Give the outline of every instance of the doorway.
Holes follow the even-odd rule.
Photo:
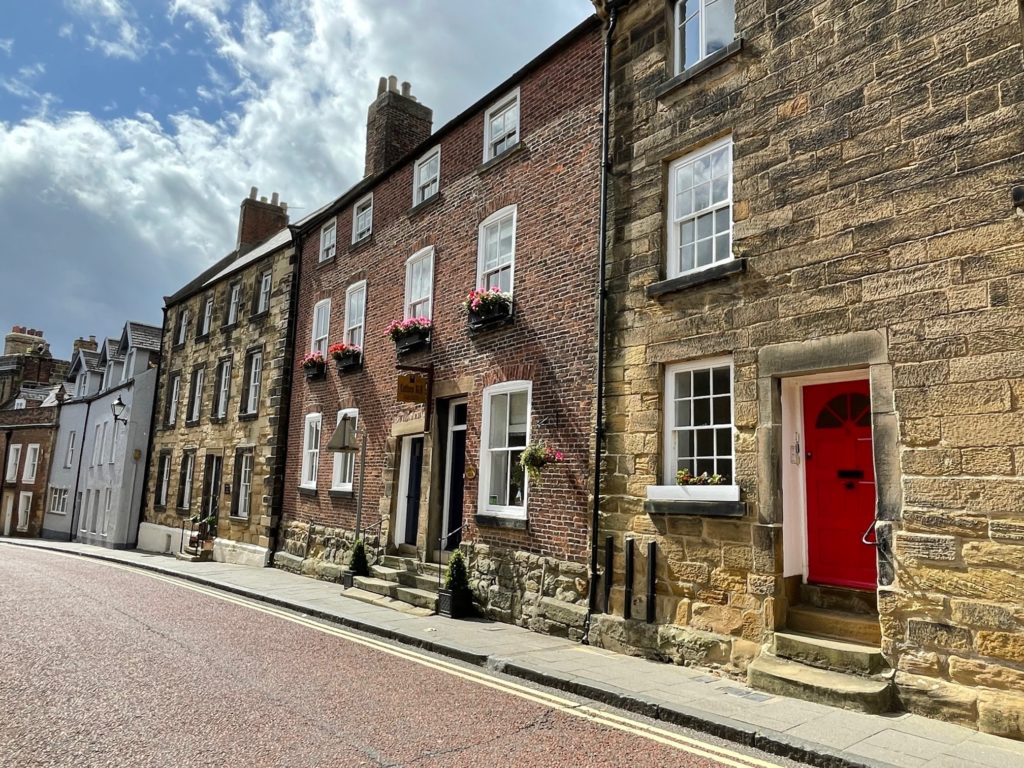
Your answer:
[[[449,551],[456,549],[462,541],[463,513],[468,401],[463,399],[453,401],[449,404],[444,477],[444,489],[442,527],[442,550]]]
[[[400,450],[400,465],[394,540],[395,546],[409,545],[416,546],[419,523],[424,441],[423,436],[409,436],[402,439]]]
[[[873,460],[869,382],[861,380],[803,386],[803,419],[805,438],[806,526],[807,534],[807,581],[812,584],[868,590],[875,590],[878,585],[874,533],[876,495]]]
[[[223,457],[216,454],[207,454],[205,463],[202,505],[203,517],[218,517]]]

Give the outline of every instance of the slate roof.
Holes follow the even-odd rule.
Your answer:
[[[101,371],[102,367],[100,363],[100,353],[87,350],[80,349],[73,354],[71,363],[68,373],[68,381],[75,375],[79,368],[87,372],[97,372]]]
[[[161,340],[161,327],[130,321],[125,326],[120,341],[119,350],[122,355],[126,354],[129,348],[133,347],[151,351],[159,351]]]
[[[99,362],[101,366],[105,366],[107,362],[119,362],[124,360],[124,355],[120,353],[119,348],[120,337],[116,338],[107,337],[103,342],[100,348],[101,349]]]
[[[292,241],[291,231],[287,227],[280,230],[258,246],[226,266],[203,283],[204,287],[212,284],[233,273],[242,269],[269,254],[288,244]]]

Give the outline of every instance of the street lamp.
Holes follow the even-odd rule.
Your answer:
[[[119,394],[117,398],[111,405],[111,409],[115,423],[120,422],[128,424],[128,418],[121,418],[126,406]]]

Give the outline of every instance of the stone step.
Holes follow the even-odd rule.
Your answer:
[[[430,575],[407,571],[398,573],[397,578],[398,583],[405,587],[415,588],[431,592],[436,593],[439,588],[437,575]],[[443,576],[440,584],[443,586]]]
[[[878,615],[863,615],[798,605],[790,607],[787,611],[787,628],[797,633],[813,635],[868,645],[881,646],[881,633]]]
[[[767,653],[763,653],[749,664],[747,670],[748,682],[754,688],[774,694],[807,700],[871,714],[878,714],[891,711],[893,698],[890,680],[884,679],[868,678],[815,668],[797,662],[779,658]]]
[[[385,555],[380,559],[380,563],[386,567],[399,570],[406,570],[415,569],[416,559],[390,555]]]
[[[432,592],[425,590],[409,587],[403,587],[399,586],[396,591],[396,595],[397,599],[416,607],[429,610],[430,612],[435,613],[437,609],[438,596],[436,592]]]
[[[341,594],[345,597],[369,604],[394,610],[404,614],[423,617],[432,615],[435,611],[425,608],[416,607],[407,603],[358,588],[354,587],[344,590]]]
[[[866,615],[877,615],[877,593],[873,591],[855,589],[812,584],[801,584],[799,588],[799,604],[803,606]]]
[[[432,576],[436,579],[438,574],[441,574],[442,580],[448,565],[428,562],[417,563],[417,570],[422,574]]]
[[[357,576],[353,578],[354,586],[365,591],[388,597],[395,598],[398,587],[397,583],[374,577],[367,577]]]
[[[375,565],[370,568],[371,575],[376,578],[386,581],[395,583],[399,582],[399,575],[406,573],[405,569],[400,569],[379,565]]]
[[[774,637],[773,651],[776,656],[814,667],[863,676],[874,675],[889,669],[879,647],[864,644],[847,642],[824,637],[786,632],[775,632]]]
[[[188,562],[203,562],[212,560],[212,550],[184,547],[183,551],[175,552],[175,559]]]

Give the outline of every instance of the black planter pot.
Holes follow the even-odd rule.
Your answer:
[[[405,334],[396,339],[396,354],[403,355],[425,347],[429,345],[430,337],[430,330],[424,330],[422,331],[416,331]]]
[[[503,305],[486,310],[476,311],[470,311],[467,318],[467,325],[471,332],[476,333],[507,324],[512,322],[512,317],[511,306]]]
[[[344,589],[348,589],[353,588],[354,584],[354,579],[357,574],[353,571],[347,569],[342,571],[342,582]]]
[[[316,380],[324,378],[326,373],[326,363],[313,364],[315,365],[304,366],[306,380]]]
[[[335,359],[336,369],[339,375],[346,373],[360,370],[363,366],[362,354],[339,357]]]
[[[440,589],[438,592],[438,614],[451,618],[462,618],[472,615],[472,603],[471,598],[467,595],[456,593],[448,589]]]

